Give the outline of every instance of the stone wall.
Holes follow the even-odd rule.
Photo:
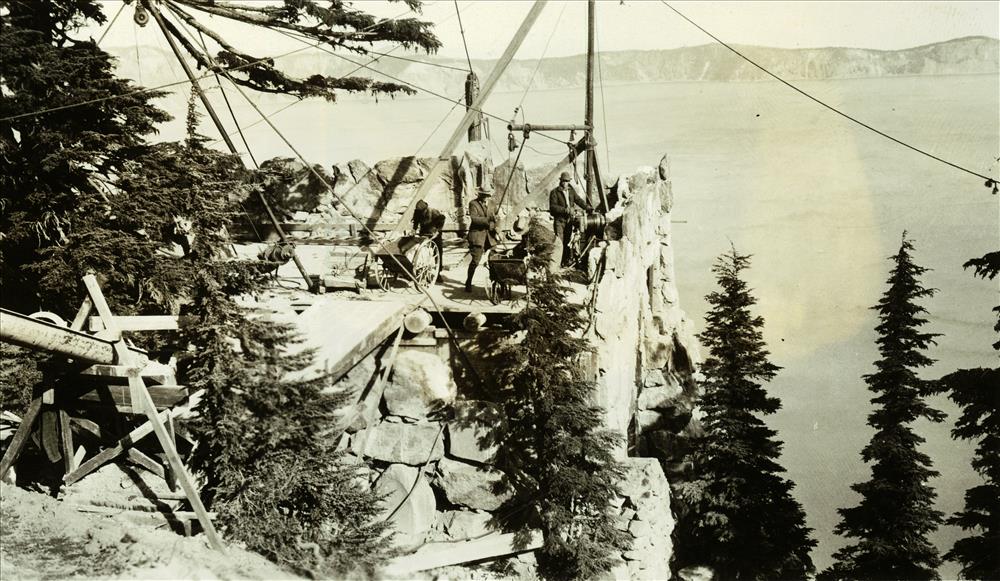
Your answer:
[[[699,354],[692,327],[680,307],[675,282],[671,224],[672,195],[667,158],[658,165],[619,179],[614,189],[619,201],[609,214],[606,240],[588,255],[593,282],[585,294],[592,321],[586,335],[596,349],[591,363],[597,383],[597,403],[605,409],[607,426],[623,435],[619,456],[628,468],[621,498],[616,500],[620,527],[633,535],[634,545],[608,577],[619,579],[668,579],[673,519],[668,479],[683,448],[684,436],[698,427],[692,419],[692,405],[697,396],[695,377]],[[446,340],[433,347],[402,347],[383,393],[370,396],[343,416],[348,431],[342,443],[359,463],[366,464],[369,483],[386,496],[386,515],[397,529],[397,546],[410,551],[428,542],[478,538],[494,530],[491,519],[507,498],[495,491],[502,474],[492,467],[494,426],[503,421],[500,410],[489,402],[469,400],[475,393],[459,393]],[[344,381],[360,394],[378,387],[384,350],[358,365]]]
[[[632,467],[626,487],[627,495],[649,492],[631,509],[639,522],[657,522],[650,535],[637,538],[635,547],[626,556],[630,578],[669,578],[670,532],[673,528],[667,479],[661,466],[670,467],[670,460],[678,455],[677,434],[688,428],[697,387],[693,377],[699,357],[693,326],[681,309],[675,282],[671,227],[672,193],[667,156],[655,167],[641,168],[631,176],[620,178],[614,188],[620,202],[610,212],[605,243],[592,250],[588,260],[597,282],[592,295],[593,323],[587,335],[597,351],[593,363],[597,379],[597,402],[605,409],[607,426],[622,435],[621,456],[642,469],[638,475]],[[639,524],[639,531],[646,531],[645,525]]]
[[[399,221],[437,159],[410,157],[383,159],[370,166],[360,159],[335,164],[329,168],[314,166],[311,170],[294,158],[276,158],[265,161],[261,167],[264,179],[260,187],[280,220],[316,224],[341,224],[345,227],[355,222],[352,214],[372,225],[378,223],[393,224]],[[439,176],[431,183],[424,199],[429,205],[446,215],[445,229],[459,230],[466,227],[466,210],[479,182],[491,187],[494,168],[487,141],[468,144],[461,156],[452,156]],[[342,228],[318,228],[313,230],[294,230],[289,234],[296,238],[321,237],[347,232]],[[266,223],[266,215],[254,196],[247,199],[246,206],[258,222]],[[323,182],[333,187],[332,193]],[[511,187],[525,187],[520,183]]]

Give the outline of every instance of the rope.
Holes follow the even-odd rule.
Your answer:
[[[260,166],[256,160],[240,126],[218,74],[215,74],[215,80],[235,126],[239,134],[249,156],[255,168],[259,170]],[[264,243],[263,237],[257,229],[253,219],[242,200],[237,200],[242,211],[259,242]],[[208,55],[207,43],[199,30],[198,35],[204,51]],[[179,10],[172,2],[167,2],[167,8],[173,10]],[[181,19],[180,24],[184,26],[190,36],[191,31]]]
[[[420,86],[400,78],[371,67],[367,64],[357,62],[343,55],[327,49],[321,46],[317,46],[318,49],[331,55],[381,75],[399,83],[406,85],[418,91],[420,91],[452,103],[466,106],[464,102]],[[508,120],[480,108],[480,109],[469,107],[469,109],[477,112],[483,115],[497,120],[501,122],[506,126]],[[283,31],[275,31],[291,38],[304,42],[303,36]],[[555,137],[539,132],[538,134],[561,144],[565,143]]]
[[[510,168],[510,172],[507,180],[496,207],[501,208],[511,182],[516,172],[517,165],[526,143],[527,138],[522,140],[521,146],[518,150],[513,163]]]
[[[599,31],[597,23],[595,23],[595,33],[597,48],[597,54],[596,56],[601,97],[601,108],[606,158],[606,167],[607,175],[610,175],[610,151],[608,135],[608,125],[606,115],[606,101],[603,78],[603,69],[601,60],[600,39]]]
[[[366,233],[368,237],[375,241],[387,255],[413,283],[415,288],[425,295],[440,318],[449,337],[451,343],[458,352],[471,374],[478,381],[482,380],[467,354],[458,341],[442,310],[428,290],[418,283],[413,272],[396,257],[367,225],[332,187],[322,174],[317,171],[273,123],[264,114],[256,104],[231,77],[226,69],[220,69],[221,73],[233,84],[236,89],[252,108],[256,111],[300,161],[327,189],[347,211],[350,216],[357,222]],[[209,60],[214,63],[210,55],[207,55]],[[443,119],[438,128],[444,123]]]
[[[143,84],[142,77],[142,67],[140,57],[140,53],[138,40],[137,33],[137,25],[133,22],[133,34],[134,38],[136,59],[137,67],[137,72],[139,79],[140,85]]]
[[[766,74],[809,99],[827,109],[881,136],[913,151],[971,175],[987,180],[986,187],[992,187],[998,180],[958,165],[907,143],[875,128],[820,100],[778,76],[754,61],[717,37],[707,30],[693,21],[664,0],[659,0],[662,4],[724,47]]]
[[[466,72],[463,68],[442,63],[438,63],[389,54],[368,49],[364,52],[367,54],[375,54],[380,56],[414,63],[451,70]]]
[[[468,68],[468,73],[473,73],[473,69],[469,52],[464,29],[458,4],[458,0],[454,0],[454,4],[456,15],[457,16],[465,54],[467,58]]]
[[[123,11],[125,7],[125,3],[122,3],[118,10],[96,43],[99,46],[113,26]]]
[[[452,343],[458,350],[465,360],[471,373],[476,379],[481,381],[474,367],[472,367],[467,356],[459,343],[445,317],[442,310],[428,290],[418,283],[412,271],[395,256],[367,225],[333,188],[323,175],[319,173],[313,165],[309,163],[298,150],[270,120],[266,118],[258,106],[249,97],[240,86],[235,83],[226,70],[221,70],[222,74],[229,79],[236,89],[252,108],[260,115],[276,134],[295,155],[299,160],[327,189],[366,233],[385,253],[413,283],[415,287],[427,297],[434,309],[439,315]]]
[[[565,11],[567,4],[564,3],[562,8],[555,22],[541,54],[525,88],[525,90],[518,105],[518,109],[521,109],[524,102],[530,89],[534,79],[547,52],[547,51]],[[523,108],[522,110],[522,117],[523,115]]]

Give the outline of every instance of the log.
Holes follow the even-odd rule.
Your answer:
[[[101,364],[111,364],[115,362],[115,354],[113,342],[96,338],[87,334],[33,319],[19,313],[0,308],[0,340],[31,349],[38,350]]]
[[[431,315],[426,310],[418,308],[404,317],[404,325],[407,331],[413,334],[417,334],[421,333],[431,325],[432,319]]]
[[[386,577],[397,578],[408,578],[417,572],[447,566],[498,558],[508,555],[534,550],[542,547],[542,535],[537,531],[531,531],[528,543],[522,547],[515,546],[515,534],[494,534],[473,540],[456,542],[428,543],[413,553],[396,558],[390,561],[383,573]]]

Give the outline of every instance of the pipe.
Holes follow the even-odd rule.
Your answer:
[[[512,123],[507,126],[509,131],[574,131],[576,130],[589,131],[593,128],[589,125],[565,124],[537,124],[533,123],[527,124],[516,124]]]
[[[87,334],[34,319],[22,314],[0,308],[0,341],[28,348],[88,361],[100,364],[115,364],[116,358],[113,343]]]

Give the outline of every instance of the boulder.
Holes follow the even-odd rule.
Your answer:
[[[384,397],[389,414],[419,419],[425,418],[433,411],[454,401],[457,390],[448,365],[435,354],[413,350],[404,350],[397,356],[392,377],[385,389]]]
[[[444,458],[438,464],[438,474],[435,482],[451,503],[469,508],[489,511],[496,510],[511,496],[510,492],[497,492],[498,486],[503,476],[501,472],[490,468],[478,467],[467,463]]]
[[[667,382],[661,369],[652,369],[646,373],[643,379],[643,383],[644,387],[657,387],[665,385]]]
[[[492,518],[490,514],[482,512],[462,511],[449,511],[443,515],[444,526],[449,538],[454,541],[471,539],[485,535],[492,531],[488,524]]]
[[[421,424],[411,424],[382,422],[374,426],[358,431],[352,438],[351,446],[353,454],[393,463],[401,463],[411,465],[419,465],[442,458],[444,453],[444,439],[438,424],[427,423]]]
[[[455,403],[455,420],[449,423],[447,452],[449,456],[486,464],[492,463],[498,449],[497,442],[498,435],[496,431],[502,420],[502,414],[495,404],[483,401],[464,400]]]
[[[642,390],[639,395],[637,404],[639,410],[662,410],[671,409],[676,406],[676,398],[682,394],[682,385],[675,383],[653,387],[648,387]]]
[[[419,161],[413,156],[406,156],[408,157],[386,159],[376,163],[374,169],[382,183],[392,185],[404,183],[412,183],[421,181],[426,175],[426,172]]]
[[[399,464],[393,464],[388,467],[375,483],[375,488],[378,493],[385,496],[383,503],[383,518],[392,514],[389,519],[397,533],[393,542],[400,547],[410,547],[423,542],[435,521],[436,515],[436,502],[434,493],[426,478],[420,476],[420,471],[416,468]]]

